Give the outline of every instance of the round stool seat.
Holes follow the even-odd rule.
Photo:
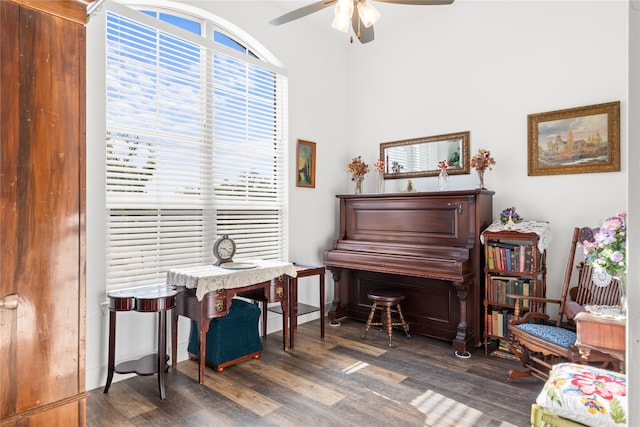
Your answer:
[[[410,338],[409,327],[403,316],[400,302],[404,300],[406,296],[404,292],[392,289],[384,289],[382,290],[374,290],[368,291],[367,296],[372,302],[371,308],[362,339],[366,339],[369,329],[373,326],[381,326],[386,329],[389,340],[389,347],[396,347],[392,342],[392,328],[395,326],[401,326],[403,329],[407,338]],[[391,310],[394,306],[400,319],[399,323],[392,320]],[[383,312],[379,322],[372,322],[377,308]]]
[[[367,293],[368,298],[373,301],[386,305],[394,305],[404,300],[406,296],[403,292],[395,290],[372,290]]]

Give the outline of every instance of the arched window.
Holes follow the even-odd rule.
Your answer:
[[[237,243],[236,259],[288,259],[287,238],[286,120],[287,80],[280,67],[264,60],[265,54],[203,14],[198,16],[191,7],[187,12],[178,11],[174,3],[170,9],[137,5],[138,11],[110,1],[107,5],[106,78],[106,168],[107,172],[106,203],[108,212],[107,237],[107,290],[164,282],[168,268],[209,264],[213,262],[212,245],[218,236],[228,233]]]

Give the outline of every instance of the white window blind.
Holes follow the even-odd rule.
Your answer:
[[[107,290],[111,290],[164,282],[167,269],[172,268],[213,263],[212,244],[219,235],[228,234],[238,244],[235,259],[287,259],[286,104],[288,80],[274,66],[153,18],[111,3],[107,15],[107,68],[106,203],[108,211],[107,238]]]

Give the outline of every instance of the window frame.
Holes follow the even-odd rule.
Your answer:
[[[288,256],[288,164],[288,137],[285,125],[275,141],[280,167],[276,183],[279,195],[274,208],[273,203],[250,203],[243,205],[237,201],[219,199],[215,206],[202,206],[202,222],[194,230],[202,229],[203,235],[199,250],[200,254],[187,260],[176,257],[176,266],[200,265],[213,262],[212,245],[216,238],[224,234],[230,234],[238,244],[237,259],[273,259],[286,260]],[[250,35],[246,37],[248,41],[238,37],[238,29],[227,30],[219,23],[211,20],[212,15],[202,11],[202,16],[193,15],[194,8],[186,5],[186,10],[181,10],[183,5],[170,2],[154,2],[153,6],[140,2],[132,2],[126,6],[108,0],[107,11],[127,16],[130,12],[130,7],[165,14],[173,15],[199,23],[201,28],[201,34],[207,35],[206,39],[141,12],[134,13],[135,19],[147,25],[152,25],[162,31],[170,32],[192,42],[201,44],[215,52],[246,63],[248,67],[258,67],[273,73],[284,80],[273,84],[283,84],[281,94],[273,93],[284,106],[280,108],[280,124],[287,123],[287,93],[286,71],[279,65],[265,60],[271,56],[261,45],[252,48]],[[176,218],[180,210],[173,206],[146,206],[144,201],[130,209],[126,209],[126,200],[120,205],[107,195],[106,255],[107,291],[156,283],[163,281],[169,265],[173,262],[171,257],[161,256],[156,258],[168,258],[154,266],[155,261],[138,261],[121,256],[116,260],[118,240],[111,238],[121,231],[110,227],[112,217],[118,217],[129,231],[133,235],[136,222],[130,215],[141,215],[142,211],[148,213],[138,224],[144,224],[146,219],[156,215],[163,216],[162,211],[166,211],[168,217]],[[246,50],[242,52],[212,40],[216,32],[229,37]],[[262,226],[274,228],[261,247],[260,238],[252,237],[252,231]],[[277,249],[266,248],[270,239],[277,239]],[[272,212],[277,212],[276,225],[270,223],[273,219]],[[211,186],[208,191],[213,200],[215,191]],[[148,274],[149,266],[157,271]],[[249,204],[254,204],[253,209],[246,209]],[[107,130],[111,127],[107,118]],[[193,213],[192,208],[183,211]]]

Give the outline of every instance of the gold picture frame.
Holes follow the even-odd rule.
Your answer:
[[[299,139],[297,142],[296,159],[296,186],[299,187],[315,188],[316,176],[316,143]]]
[[[620,101],[613,102],[529,115],[528,119],[528,176],[535,176],[620,171]]]

